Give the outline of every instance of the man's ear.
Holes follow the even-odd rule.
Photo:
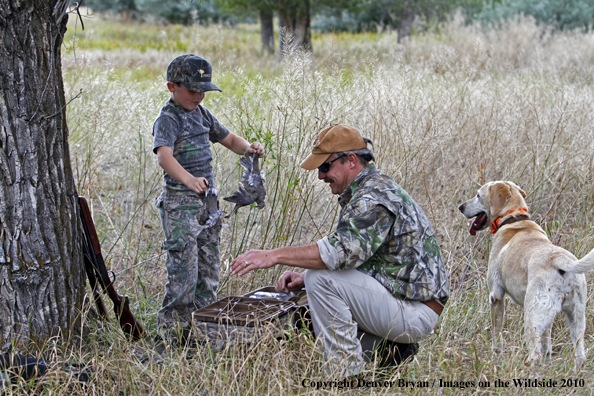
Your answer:
[[[358,162],[358,156],[354,153],[350,152],[349,154],[348,152],[347,158],[352,168],[356,166]]]

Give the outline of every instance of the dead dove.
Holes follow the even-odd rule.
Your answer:
[[[231,217],[239,208],[250,204],[256,202],[259,209],[264,208],[266,191],[264,186],[265,176],[264,172],[260,171],[258,153],[253,153],[250,161],[250,154],[246,153],[243,157],[240,158],[240,164],[245,170],[242,179],[239,184],[239,190],[235,192],[229,197],[224,197],[223,199],[229,202],[236,204],[232,211],[226,218]]]
[[[219,230],[222,224],[222,215],[223,211],[219,210],[217,198],[216,199],[217,193],[216,188],[210,187],[205,194],[206,202],[206,207],[207,209],[205,213],[209,216],[205,219],[201,219],[205,224],[205,226],[211,228]]]

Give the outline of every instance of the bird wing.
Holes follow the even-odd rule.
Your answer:
[[[243,206],[248,205],[254,202],[255,200],[247,190],[241,185],[240,186],[239,190],[235,191],[231,196],[225,197],[223,199],[229,202],[239,204]]]
[[[242,178],[242,181],[248,181],[253,170],[253,165],[252,161],[251,161],[248,153],[245,154],[245,155],[240,158],[239,162],[241,166],[245,169],[245,171]]]

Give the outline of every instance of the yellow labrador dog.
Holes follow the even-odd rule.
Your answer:
[[[474,218],[470,230],[471,235],[490,227],[493,234],[493,241],[489,258],[487,279],[490,293],[493,344],[495,348],[500,336],[504,317],[504,294],[509,295],[514,302],[524,306],[525,336],[529,351],[528,361],[533,362],[543,357],[548,360],[552,352],[551,337],[551,328],[553,320],[557,313],[564,311],[575,350],[575,364],[577,370],[585,361],[584,337],[587,288],[584,273],[594,269],[594,250],[580,260],[566,250],[552,244],[541,227],[531,220],[525,200],[526,194],[520,187],[510,181],[497,181],[488,183],[482,186],[475,197],[458,207],[464,216],[470,219]]]

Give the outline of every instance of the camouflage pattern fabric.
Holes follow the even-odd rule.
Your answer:
[[[168,282],[165,287],[165,294],[162,307],[158,313],[158,328],[173,328],[179,325],[184,328],[190,328],[192,319],[192,312],[217,300],[216,291],[218,285],[220,269],[219,244],[219,233],[222,225],[220,213],[215,205],[208,204],[210,199],[216,201],[214,194],[198,196],[165,192],[155,201],[160,213],[165,239],[161,248],[167,251],[166,265]]]
[[[215,90],[222,91],[218,87],[211,82],[212,76],[212,66],[206,59],[190,54],[177,56],[168,66],[166,76],[167,81],[181,83],[190,90],[196,92],[205,92]]]
[[[153,129],[154,142],[153,149],[155,153],[158,147],[165,146],[172,148],[174,157],[184,169],[196,177],[205,177],[212,187],[214,185],[214,177],[211,164],[212,156],[209,142],[221,142],[230,132],[205,108],[199,105],[196,110],[188,111],[170,99],[162,109],[154,124]],[[192,193],[187,187],[164,172],[164,181],[163,188],[172,191],[183,191]]]
[[[326,239],[336,251],[338,262],[336,269],[356,268],[360,271],[371,276],[381,283],[391,294],[399,298],[421,301],[438,300],[445,304],[449,295],[449,284],[439,245],[429,220],[418,204],[393,179],[376,169],[375,164],[371,164],[362,171],[339,197],[339,202],[342,207],[336,231]]]

